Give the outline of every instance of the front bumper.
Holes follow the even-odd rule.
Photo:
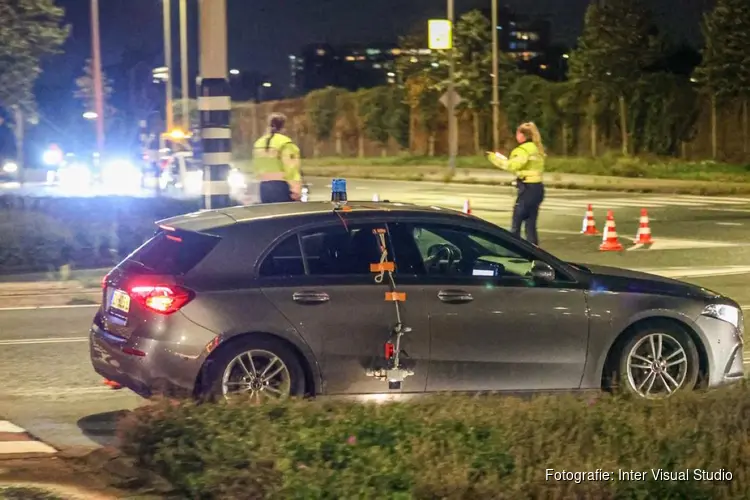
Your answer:
[[[187,356],[176,352],[174,344],[145,338],[127,339],[113,335],[94,323],[90,330],[89,337],[91,362],[95,371],[104,378],[111,380],[147,399],[158,395],[176,398],[192,398],[196,378],[203,362],[202,356]]]
[[[731,324],[721,320],[701,315],[696,321],[696,325],[700,331],[703,340],[708,362],[706,378],[708,387],[714,387],[743,380],[744,376],[744,328],[742,320],[738,329]]]

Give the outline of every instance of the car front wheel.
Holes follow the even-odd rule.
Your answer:
[[[649,399],[667,398],[680,391],[693,389],[696,385],[699,374],[699,358],[697,349],[691,337],[679,327],[670,325],[655,325],[641,329],[626,342],[621,351],[618,368],[619,385],[624,391]]]
[[[296,355],[281,341],[265,337],[250,337],[236,341],[225,348],[208,364],[206,378],[207,385],[202,398],[211,400],[230,399],[243,397],[253,402],[260,403],[267,401],[303,395],[305,386],[304,372]]]

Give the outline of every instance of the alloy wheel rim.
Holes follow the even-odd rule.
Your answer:
[[[638,341],[629,352],[627,359],[627,371],[630,384],[638,395],[645,398],[654,399],[669,397],[683,386],[687,377],[688,369],[688,361],[687,352],[679,341],[670,335],[662,333],[653,333]]]
[[[252,401],[260,403],[266,400],[281,399],[288,397],[291,391],[291,376],[287,365],[274,353],[264,350],[254,349],[242,353],[233,358],[227,366],[222,377],[222,394],[227,399],[239,396],[247,396]]]

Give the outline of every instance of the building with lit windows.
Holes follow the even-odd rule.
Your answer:
[[[394,44],[372,44],[368,45],[356,44],[337,46],[322,44],[307,45],[299,55],[290,55],[290,81],[289,86],[291,95],[303,95],[313,90],[333,86],[354,90],[361,88],[368,88],[380,85],[398,83],[395,66],[397,57],[413,52],[413,57],[430,53],[429,49],[405,51]]]

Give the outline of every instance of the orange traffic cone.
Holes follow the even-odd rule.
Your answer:
[[[464,203],[463,210],[464,213],[467,214],[471,214],[472,212],[470,204],[470,200],[466,199]]]
[[[595,235],[600,234],[596,228],[592,205],[589,204],[583,220],[583,225],[581,233],[587,235]]]
[[[651,230],[649,224],[649,220],[647,211],[644,207],[641,211],[639,227],[637,233],[636,237],[635,244],[650,244],[654,242],[651,236]]]
[[[609,210],[607,214],[606,226],[604,231],[602,244],[599,246],[600,251],[622,251],[624,246],[619,242],[612,210]]]

